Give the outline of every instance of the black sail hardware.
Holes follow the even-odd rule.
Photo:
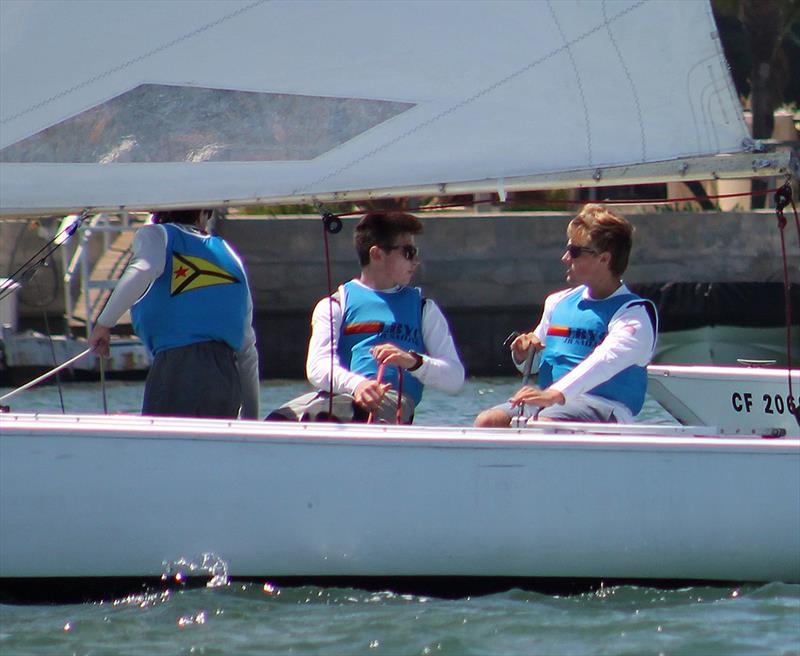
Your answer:
[[[342,220],[338,216],[326,211],[322,215],[322,220],[326,231],[331,234],[337,234],[342,231],[343,225]]]
[[[774,197],[774,201],[776,213],[778,220],[779,226],[782,230],[787,223],[783,211],[787,206],[793,203],[792,189],[790,183],[787,181],[780,187],[775,190]]]

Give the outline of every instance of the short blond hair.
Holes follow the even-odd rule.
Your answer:
[[[568,239],[575,237],[585,237],[588,241],[590,246],[601,252],[608,252],[612,255],[609,267],[614,275],[621,276],[627,268],[630,253],[632,246],[634,229],[631,223],[623,217],[616,214],[600,204],[587,204],[581,210],[577,216],[570,221],[567,230]]]

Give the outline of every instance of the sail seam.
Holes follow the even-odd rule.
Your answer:
[[[716,57],[712,55],[696,62],[689,70],[686,75],[686,86],[687,100],[691,113],[693,123],[695,130],[695,134],[698,150],[703,150],[705,141],[704,139],[707,135],[705,128],[706,118],[703,108],[704,103],[702,98],[703,90],[701,88],[699,94],[693,94],[692,89],[693,83],[693,79],[696,79],[695,72],[698,68]],[[699,95],[699,100],[697,104],[700,116],[698,122],[698,117],[695,112],[695,102],[692,100]],[[709,139],[708,148],[711,148]]]
[[[705,128],[704,132],[709,150],[720,152],[719,136],[713,118],[714,114],[712,106],[715,98],[719,105],[722,118],[725,123],[731,123],[726,113],[725,115],[723,104],[720,98],[721,93],[717,85],[718,78],[715,74],[713,62],[706,65],[707,81],[700,93],[700,104],[701,117],[705,126],[710,126]]]
[[[587,163],[589,166],[593,165],[592,138],[591,123],[589,116],[588,106],[582,83],[581,75],[570,44],[562,28],[559,20],[550,0],[548,0],[547,5],[557,29],[564,44],[564,48],[572,66],[575,79],[583,110],[586,133],[587,145]],[[605,21],[604,26],[607,27],[607,18],[604,14]]]
[[[715,99],[724,123],[729,124],[730,120],[725,112],[724,105],[721,99],[721,92],[717,84],[719,78],[715,74],[713,67],[709,65],[709,75],[713,88],[713,92],[708,100],[709,104],[709,115],[711,112],[711,104]],[[715,150],[720,151],[719,136],[715,122],[711,122],[712,129],[716,145]]]
[[[431,125],[452,113],[466,106],[559,54],[570,46],[578,43],[593,35],[605,27],[610,23],[616,21],[644,5],[647,0],[640,0],[614,15],[611,19],[599,24],[576,37],[570,41],[506,76],[491,85],[480,90],[474,94],[413,127],[326,175],[292,191],[292,195],[300,194],[339,175],[345,171]]]
[[[724,111],[724,104],[721,99],[722,94],[726,91],[734,107],[738,102],[730,73],[720,42],[719,34],[714,28],[711,33],[711,39],[716,53],[698,61],[690,68],[686,75],[686,87],[687,99],[692,118],[698,150],[702,149],[705,142],[709,149],[713,149],[711,137],[706,126],[712,123],[711,116],[706,114],[706,104],[704,97],[709,84],[702,87],[699,94],[698,109],[702,126],[698,123],[698,117],[695,112],[694,94],[692,92],[693,79],[697,79],[694,72],[704,64],[714,87],[714,92],[718,99],[724,122],[730,124],[731,120]],[[749,134],[749,130],[744,121],[743,116],[740,112],[734,118],[743,133]],[[709,4],[706,8],[706,17],[711,27],[716,24]],[[720,76],[714,77],[712,64],[707,62],[716,62],[720,70]],[[714,140],[717,145],[716,150],[719,151],[719,136],[714,126]],[[721,80],[723,90],[717,89],[716,80]]]

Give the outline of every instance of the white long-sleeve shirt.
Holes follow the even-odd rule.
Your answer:
[[[167,232],[163,226],[155,224],[148,224],[139,229],[134,237],[132,258],[119,280],[107,304],[97,319],[97,323],[108,328],[113,327],[124,313],[146,293],[152,283],[163,273],[166,263]],[[237,352],[237,356],[242,392],[241,418],[259,418],[259,384],[258,357],[255,334],[252,324],[253,305],[248,286],[244,339],[241,349]],[[190,232],[195,232],[193,228],[179,224],[172,224],[177,228]]]
[[[612,317],[608,326],[608,334],[580,364],[549,387],[563,393],[566,402],[572,400],[587,392],[632,365],[647,366],[651,361],[656,344],[656,330],[645,308],[639,304],[632,307],[623,306]],[[571,288],[549,295],[545,301],[542,319],[533,333],[545,344],[553,310],[562,299],[576,290]],[[620,403],[590,394],[594,402],[607,404],[621,423],[629,423],[634,421],[629,409]],[[623,283],[610,297],[632,293]],[[588,288],[584,286],[580,293],[583,299],[592,300]],[[521,371],[523,366],[515,362]]]
[[[338,292],[339,303],[326,296],[317,303],[312,316],[312,329],[306,365],[306,371],[309,382],[319,390],[330,390],[331,356],[333,359],[333,392],[352,394],[358,385],[368,378],[343,367],[336,352],[342,323],[343,307],[347,304],[343,285]],[[431,299],[426,299],[422,316],[422,335],[427,353],[422,356],[423,362],[419,368],[408,373],[425,385],[450,393],[460,391],[464,381],[464,369],[457,352],[446,320],[442,312]],[[380,292],[389,293],[397,291],[398,287]],[[359,281],[354,279],[355,284],[364,285]]]

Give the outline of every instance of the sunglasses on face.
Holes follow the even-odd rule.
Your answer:
[[[597,254],[596,250],[587,247],[571,244],[567,244],[566,250],[569,254],[571,258],[575,259],[581,256],[581,254],[586,253]]]
[[[393,246],[384,247],[383,250],[389,252],[396,249],[400,249],[403,257],[407,260],[410,261],[414,260],[419,255],[419,250],[416,246],[412,245],[397,245]]]

